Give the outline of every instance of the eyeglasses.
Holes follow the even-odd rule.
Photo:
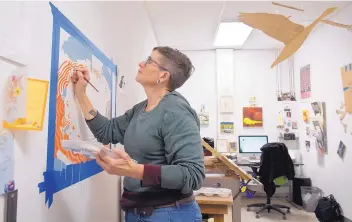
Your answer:
[[[154,60],[149,56],[145,62],[144,64],[146,65],[149,64],[153,63],[157,65],[160,69],[164,71],[168,71],[169,73],[168,69],[167,69],[159,64],[159,63]]]

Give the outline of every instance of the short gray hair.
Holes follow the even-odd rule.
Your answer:
[[[155,50],[159,52],[163,57],[162,61],[161,61],[163,66],[169,71],[170,75],[169,85],[169,89],[173,91],[174,90],[182,86],[189,78],[195,69],[190,59],[184,54],[178,50],[177,49],[173,49],[169,47],[156,47],[152,50],[154,51]]]

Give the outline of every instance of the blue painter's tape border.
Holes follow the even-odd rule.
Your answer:
[[[117,66],[101,51],[79,30],[74,26],[50,1],[49,3],[53,16],[52,50],[51,73],[50,85],[49,118],[48,131],[47,166],[46,170],[43,174],[45,181],[38,184],[39,189],[39,193],[46,192],[45,197],[45,201],[48,205],[48,209],[52,205],[54,194],[70,186],[94,175],[102,171],[101,167],[97,164],[95,160],[91,160],[85,163],[75,164],[68,165],[66,168],[61,171],[54,171],[54,164],[55,140],[56,116],[56,100],[57,90],[59,58],[60,32],[61,28],[83,44],[91,49],[93,55],[97,57],[102,62],[104,66],[108,67],[111,71],[112,78],[110,83],[111,93],[111,98],[113,98],[113,92],[112,85],[113,77],[117,78]],[[111,118],[113,115],[113,111],[112,107],[113,101],[111,101]],[[116,101],[115,104],[115,116],[116,114]],[[117,95],[115,86],[114,93]]]

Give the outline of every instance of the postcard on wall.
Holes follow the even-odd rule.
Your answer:
[[[243,107],[243,127],[263,127],[263,112],[262,107]]]
[[[311,80],[310,76],[311,74],[310,69],[310,65],[306,65],[300,69],[300,85],[301,99],[311,98]]]

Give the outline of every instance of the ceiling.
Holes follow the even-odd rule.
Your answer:
[[[181,50],[199,50],[214,49],[213,44],[218,25],[220,21],[236,21],[239,12],[258,12],[277,13],[289,16],[292,21],[305,25],[309,24],[318,17],[327,7],[336,7],[340,8],[331,16],[331,18],[352,2],[346,1],[309,1],[302,2],[296,1],[286,2],[279,2],[279,3],[299,8],[304,10],[304,12],[289,9],[275,5],[268,1],[146,1],[146,7],[159,45],[166,45],[177,48]],[[259,30],[253,30],[253,31],[241,49],[271,49],[283,46],[282,43],[267,36]]]

